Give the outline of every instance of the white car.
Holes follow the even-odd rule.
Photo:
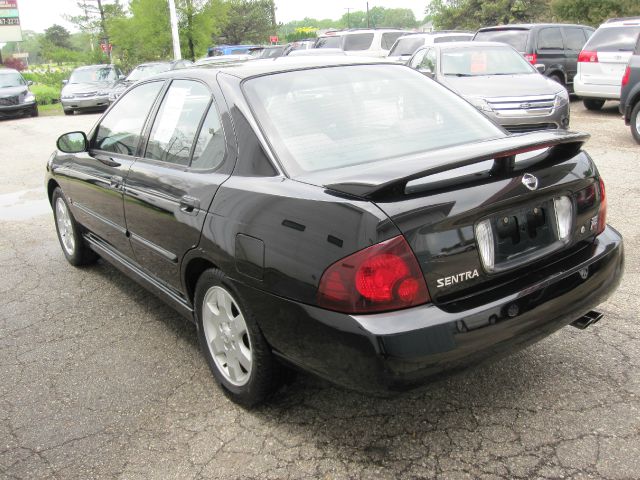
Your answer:
[[[341,31],[331,32],[318,38],[313,48],[340,48],[348,55],[358,56],[385,57],[397,39],[402,36],[408,33],[406,30],[377,28],[375,29],[353,29]]]
[[[431,45],[437,43],[463,41],[469,41],[473,39],[474,33],[459,31],[442,31],[438,32],[430,32],[406,34],[398,38],[387,55],[388,60],[405,63],[418,49],[426,45]]]
[[[622,19],[612,19],[601,25],[590,38],[584,46],[578,57],[577,73],[574,79],[574,90],[577,95],[582,98],[586,108],[590,110],[600,110],[607,99],[619,100],[620,96],[621,82],[627,64],[631,56],[640,31],[640,17]]]

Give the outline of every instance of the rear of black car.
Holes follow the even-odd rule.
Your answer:
[[[383,229],[396,232],[381,243],[362,238],[362,248],[328,266],[319,278],[315,305],[281,297],[270,307],[280,320],[279,328],[295,332],[295,347],[272,345],[286,359],[333,381],[365,390],[400,389],[420,383],[430,376],[519,349],[575,321],[581,327],[601,318],[591,311],[614,291],[622,275],[624,258],[621,235],[606,225],[606,189],[591,158],[581,148],[588,136],[579,133],[551,132],[506,136],[472,107],[429,80],[391,69],[405,68],[391,65],[346,68],[268,77],[246,82],[245,93],[273,148],[292,179],[322,188],[329,202],[333,196],[370,201],[388,217]],[[346,103],[355,111],[353,119],[344,118]],[[429,89],[430,95],[416,96],[414,88]],[[311,120],[308,111],[320,112]],[[384,89],[387,81],[395,89]]]

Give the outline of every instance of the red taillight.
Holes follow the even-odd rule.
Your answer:
[[[426,303],[431,299],[422,272],[412,251],[402,235],[369,247],[340,260],[332,265],[323,273],[318,290],[318,305],[324,308],[349,313],[368,313],[401,309]]]
[[[599,180],[600,200],[600,205],[598,215],[598,221],[597,234],[602,233],[606,227],[607,202],[605,189],[605,185],[601,176]]]
[[[533,53],[535,54],[524,54],[524,58],[532,64],[534,64],[534,66],[537,62],[537,54]]]
[[[596,51],[592,51],[584,50],[579,53],[578,60],[578,62],[591,63],[598,63],[598,55]]]
[[[631,71],[630,66],[627,66],[624,73],[621,84],[622,88],[623,87],[628,84],[630,77],[630,73]]]

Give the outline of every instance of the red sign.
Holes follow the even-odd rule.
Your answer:
[[[15,9],[17,9],[17,0],[0,0],[0,8]]]
[[[102,51],[105,53],[112,51],[112,44],[108,43],[110,44],[101,43],[100,46]]]
[[[279,37],[277,36],[270,36],[270,43],[277,43],[279,41]]]

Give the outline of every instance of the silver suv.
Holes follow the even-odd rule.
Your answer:
[[[465,41],[469,41],[473,39],[474,34],[470,32],[458,31],[439,31],[435,32],[413,33],[404,35],[398,38],[387,55],[387,59],[404,63],[413,55],[417,49],[426,45],[431,45],[436,43]]]
[[[334,32],[330,32],[318,38],[313,48],[339,48],[345,51],[346,55],[379,57],[385,57],[397,39],[402,36],[408,33],[406,30],[378,28],[374,29],[352,29]]]

